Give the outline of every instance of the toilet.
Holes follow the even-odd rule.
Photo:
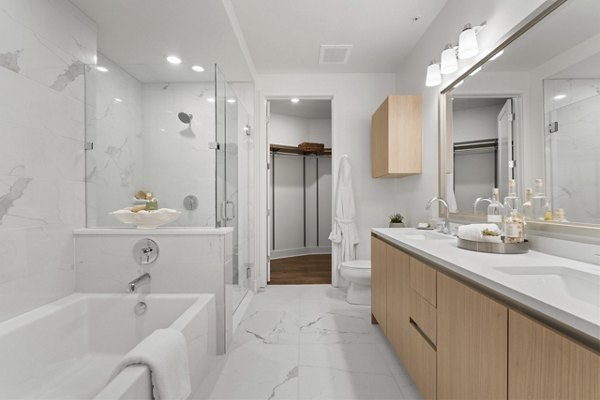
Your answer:
[[[341,276],[350,282],[347,290],[346,301],[351,304],[364,305],[371,305],[371,260],[353,260],[351,261],[346,261],[341,263],[340,270]]]

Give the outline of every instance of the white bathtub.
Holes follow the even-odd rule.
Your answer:
[[[154,294],[148,295],[130,294],[84,294],[76,293],[11,319],[0,324],[0,399],[49,399],[134,398],[151,398],[150,376],[147,368],[140,366],[128,367],[110,382],[110,376],[121,358],[140,341],[156,329],[169,327],[182,331],[188,343],[192,390],[196,389],[208,370],[208,357],[216,352],[215,332],[216,328],[214,294]],[[147,304],[147,311],[138,317],[134,312],[134,307],[141,300]]]

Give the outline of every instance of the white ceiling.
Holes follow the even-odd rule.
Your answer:
[[[273,114],[280,114],[308,119],[331,119],[331,100],[311,99],[302,99],[297,103],[293,103],[288,99],[282,99],[280,100],[270,100],[270,112]]]
[[[142,82],[164,82],[207,81],[214,79],[214,71],[212,64],[217,63],[229,81],[252,81],[252,76],[229,16],[222,0],[70,0],[98,24],[98,50]],[[164,58],[170,54],[175,54],[183,60],[183,64],[177,65],[168,64]],[[193,72],[190,68],[194,63],[205,67],[206,71],[202,73]]]
[[[408,55],[444,5],[447,0],[232,0],[237,18],[258,73],[376,72],[397,72]],[[354,46],[347,65],[318,65],[319,49],[321,44],[350,44]],[[411,21],[416,15],[421,17],[418,22]]]

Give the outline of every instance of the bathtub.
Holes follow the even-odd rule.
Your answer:
[[[75,293],[4,322],[0,324],[0,399],[85,399],[152,398],[149,369],[142,366],[130,366],[110,381],[113,370],[125,354],[145,337],[156,329],[169,327],[181,331],[187,339],[192,390],[196,389],[208,371],[208,359],[216,350],[215,302],[213,294],[89,294]],[[138,316],[133,310],[141,300],[147,305],[146,312]]]

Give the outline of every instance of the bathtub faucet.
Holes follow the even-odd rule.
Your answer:
[[[136,290],[138,286],[145,284],[149,284],[151,280],[151,277],[149,273],[144,273],[144,274],[135,279],[128,283],[129,291],[130,293],[134,293]]]

